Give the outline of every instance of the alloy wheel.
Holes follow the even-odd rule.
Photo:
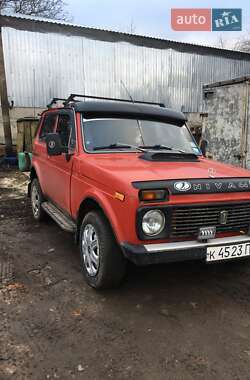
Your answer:
[[[98,236],[94,227],[92,224],[87,224],[84,228],[82,235],[82,252],[83,260],[85,267],[87,271],[90,276],[95,276],[97,273],[99,269],[100,261],[100,256],[99,241]]]

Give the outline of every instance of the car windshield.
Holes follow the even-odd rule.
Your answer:
[[[182,126],[163,122],[143,120],[129,119],[83,119],[83,124],[84,144],[87,151],[103,151],[111,149],[114,151],[135,151],[137,147],[148,149],[156,150],[177,151],[185,153],[190,153],[200,155],[201,153],[199,147],[198,147],[185,124]]]

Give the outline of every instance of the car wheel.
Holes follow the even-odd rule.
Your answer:
[[[36,221],[40,221],[46,218],[47,215],[46,214],[44,210],[42,209],[41,205],[43,201],[43,196],[39,182],[37,178],[34,178],[31,184],[31,203],[33,216]]]
[[[102,289],[116,287],[120,285],[126,274],[127,262],[121,251],[121,250],[116,241],[110,226],[104,215],[99,211],[91,211],[84,218],[80,230],[80,250],[81,268],[84,276],[88,284],[92,287],[98,289]]]

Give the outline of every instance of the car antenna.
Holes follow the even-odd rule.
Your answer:
[[[120,81],[122,85],[127,93],[127,94],[131,101],[132,102],[134,103],[134,101],[131,95],[126,86],[122,80],[122,78]]]
[[[120,81],[124,88],[127,93],[128,96],[133,104],[135,104],[133,99],[132,96],[128,90],[126,86],[122,80],[121,78]],[[143,145],[145,145],[142,133],[142,131],[140,123],[138,119],[136,119],[140,133],[141,139],[143,143]]]

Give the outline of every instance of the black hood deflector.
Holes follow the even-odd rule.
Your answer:
[[[176,152],[162,152],[148,151],[139,156],[139,158],[147,161],[166,162],[199,162],[198,156],[194,154],[190,153],[186,153],[184,154]]]

